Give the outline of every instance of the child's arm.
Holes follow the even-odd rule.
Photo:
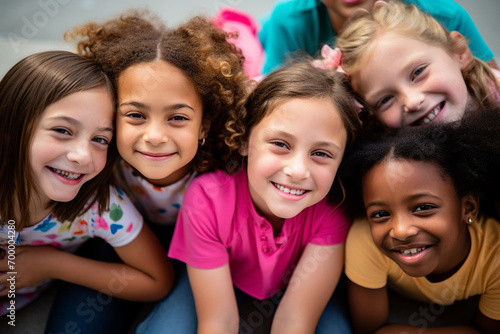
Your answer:
[[[139,301],[149,301],[158,300],[166,296],[173,286],[174,280],[173,268],[162,246],[147,225],[143,225],[141,232],[133,241],[124,246],[114,248],[124,263],[111,263],[93,260],[89,259],[48,246],[16,246],[16,288],[34,285],[46,279],[53,278],[88,287],[124,299]],[[7,259],[3,258],[0,263],[0,271],[7,271]],[[0,295],[4,295],[8,292],[4,288]]]
[[[388,301],[387,288],[385,287],[378,289],[369,289],[360,286],[348,279],[348,300],[350,315],[354,333],[374,333],[379,328],[386,324],[389,313],[389,305]]]
[[[475,333],[500,333],[500,321],[496,321],[486,317],[479,312],[475,320],[475,327],[467,326],[425,327],[414,326],[399,324],[387,324],[389,312],[389,306],[386,286],[379,289],[367,289],[349,281],[348,286],[348,294],[350,315],[354,333],[401,334],[399,333],[416,334],[421,334],[425,328],[425,334],[454,333],[460,334]]]
[[[227,264],[222,267],[214,269],[198,269],[187,265],[188,274],[194,297],[198,321],[198,334],[207,333],[238,333],[239,319],[238,308],[234,292],[229,266]]]
[[[337,284],[343,269],[344,243],[333,245],[325,246],[310,244],[307,245],[292,276],[291,280],[281,301],[277,309],[272,326],[271,333],[314,333],[319,319],[326,305],[330,299]]]

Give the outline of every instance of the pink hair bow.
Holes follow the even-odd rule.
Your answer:
[[[347,76],[347,73],[342,69],[341,64],[342,54],[339,48],[332,49],[329,45],[324,45],[321,50],[321,56],[324,58],[322,59],[313,60],[313,65],[318,68],[325,69],[336,69],[336,71],[343,74]],[[355,98],[354,100],[354,107],[358,113],[362,111],[363,107]]]
[[[321,55],[323,59],[318,59],[313,61],[313,65],[318,68],[325,69],[335,69],[341,73],[346,74],[346,72],[342,69],[341,64],[342,52],[337,48],[333,49],[329,46],[325,44],[321,50]]]

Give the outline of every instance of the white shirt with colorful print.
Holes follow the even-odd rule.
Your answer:
[[[146,221],[162,225],[174,225],[186,190],[188,186],[195,177],[196,173],[190,173],[180,180],[170,185],[162,187],[155,186],[145,179],[125,161],[121,160],[118,165],[118,181],[119,186],[126,190],[136,206],[142,214]]]
[[[114,247],[124,246],[134,240],[141,231],[143,224],[143,218],[122,190],[114,187],[110,187],[110,195],[109,210],[99,215],[97,204],[92,205],[87,211],[72,222],[70,221],[60,222],[53,214],[49,214],[44,220],[32,226],[23,229],[11,238],[7,237],[0,241],[0,248],[7,250],[9,246],[9,239],[15,240],[16,246],[23,245],[37,246],[42,245],[50,245],[71,253],[75,252],[81,244],[89,238],[100,237]],[[36,298],[39,292],[46,289],[52,280],[48,280],[33,287],[25,288],[15,291],[15,304],[17,310]],[[7,308],[10,304],[12,298],[0,297],[0,316],[10,312]],[[10,232],[7,225],[1,226],[0,236],[8,236]]]

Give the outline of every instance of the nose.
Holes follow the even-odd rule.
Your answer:
[[[421,110],[423,105],[424,99],[424,94],[420,93],[421,92],[414,90],[416,89],[410,89],[404,94],[403,99],[403,111],[409,113],[407,112],[417,111]]]
[[[297,153],[290,158],[287,162],[283,170],[285,174],[295,180],[299,180],[311,177],[308,164],[308,157],[301,154]]]
[[[146,129],[144,136],[144,140],[149,143],[155,146],[159,145],[168,141],[168,139],[167,132],[163,123],[162,122],[158,122],[152,121]]]
[[[392,224],[391,229],[389,235],[393,238],[401,241],[413,236],[418,233],[418,228],[416,227],[407,219],[394,215],[391,222]]]
[[[91,145],[90,140],[82,139],[77,142],[73,142],[69,151],[68,152],[67,157],[69,161],[75,162],[80,165],[89,165],[92,161]]]

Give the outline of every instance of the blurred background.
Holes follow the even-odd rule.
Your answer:
[[[61,49],[73,51],[73,44],[64,42],[63,37],[64,33],[76,25],[85,23],[90,20],[102,21],[113,17],[130,8],[145,8],[149,9],[164,19],[168,26],[173,26],[194,15],[203,14],[210,16],[214,15],[221,6],[231,6],[239,8],[260,19],[272,9],[274,0],[125,0],[0,0],[0,78],[18,61],[28,55],[36,52],[48,50]],[[500,30],[500,0],[455,0],[468,11],[486,42],[493,51],[496,57],[497,63],[500,63],[500,39],[497,34]]]

